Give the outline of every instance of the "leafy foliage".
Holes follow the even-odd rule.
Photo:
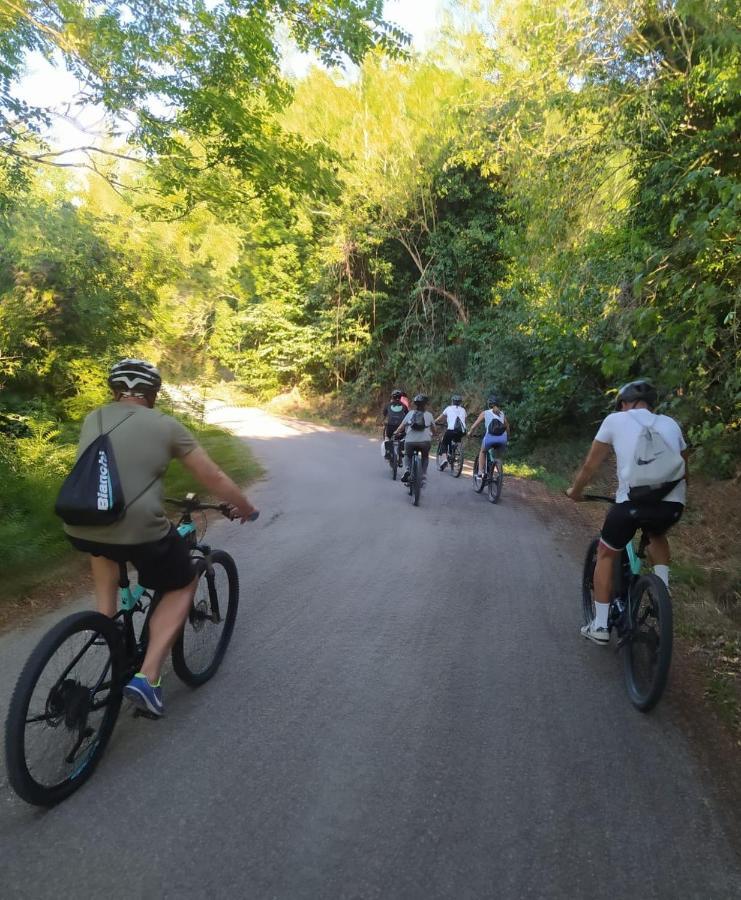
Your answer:
[[[734,0],[502,0],[446,35],[424,59],[403,56],[404,35],[384,23],[376,0],[275,0],[271,2],[45,3],[14,0],[0,12],[0,197],[0,380],[4,384],[2,434],[20,434],[30,421],[75,419],[104,392],[104,366],[116,353],[138,351],[160,362],[173,380],[230,379],[261,399],[297,386],[325,393],[339,390],[351,404],[375,405],[394,382],[441,396],[455,386],[475,409],[492,387],[502,394],[520,440],[529,445],[563,432],[587,433],[605,410],[605,395],[639,373],[657,381],[667,409],[682,420],[708,469],[731,474],[739,450],[739,134],[741,123],[741,30]],[[148,166],[113,157],[103,181],[43,176],[37,167],[55,160],[39,141],[45,113],[13,100],[12,85],[30,47],[67,62],[92,98],[131,122],[125,153]],[[279,18],[298,42],[333,63],[344,53],[359,64],[356,79],[318,67],[292,85],[281,76],[275,29]]]

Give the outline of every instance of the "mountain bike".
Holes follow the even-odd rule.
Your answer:
[[[615,631],[618,638],[617,649],[622,649],[625,683],[630,700],[637,709],[647,712],[653,708],[661,697],[666,685],[671,662],[673,637],[673,618],[671,597],[665,584],[657,575],[640,571],[650,537],[642,530],[637,550],[631,541],[624,550],[615,565],[613,596],[610,606],[608,624],[611,632]],[[590,542],[584,564],[582,583],[582,600],[584,624],[591,622],[595,616],[593,581],[599,537]],[[614,503],[614,498],[585,493],[584,500]]]
[[[113,619],[94,611],[76,612],[63,619],[42,638],[24,666],[14,690],[6,720],[5,748],[9,783],[22,799],[34,805],[52,806],[67,798],[93,774],[110,738],[121,707],[123,686],[138,672],[147,651],[150,617],[162,595],[129,582],[126,563],[120,565],[119,594],[120,610]],[[191,493],[183,500],[167,500],[182,509],[176,530],[187,540],[199,579],[188,618],[170,653],[174,671],[181,680],[194,688],[208,681],[220,666],[232,636],[239,602],[239,585],[236,564],[227,552],[209,547],[198,538],[193,516],[196,511],[217,510],[230,519],[232,507],[202,503]]]
[[[495,455],[495,447],[487,449],[487,462],[486,471],[482,477],[479,473],[479,453],[476,454],[473,465],[472,485],[475,492],[480,494],[484,489],[484,487],[488,487],[488,498],[490,502],[495,504],[499,501],[501,494],[504,474],[502,460]]]
[[[447,463],[451,475],[456,478],[460,477],[464,462],[464,456],[463,441],[450,441],[446,452],[443,452],[443,447],[444,435],[438,445],[436,458],[438,470],[442,470],[444,464]]]

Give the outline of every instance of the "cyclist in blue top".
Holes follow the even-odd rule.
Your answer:
[[[500,457],[507,446],[510,429],[510,424],[504,412],[499,406],[498,396],[490,395],[487,399],[487,408],[480,413],[470,430],[474,431],[483,419],[485,426],[485,431],[480,450],[477,478],[483,478],[486,471],[486,459],[487,451],[493,447],[497,447]]]

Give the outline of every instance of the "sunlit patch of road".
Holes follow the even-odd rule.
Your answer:
[[[229,406],[219,401],[206,402],[206,420],[211,424],[227,428],[235,434],[253,439],[267,439],[293,437],[316,432],[331,432],[333,428],[301,421],[279,418],[258,408]]]

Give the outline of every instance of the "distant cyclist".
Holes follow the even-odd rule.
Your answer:
[[[479,454],[478,467],[478,477],[483,478],[486,472],[486,457],[489,449],[496,448],[497,454],[501,456],[506,448],[510,431],[510,424],[504,412],[500,407],[498,397],[492,393],[487,399],[487,408],[480,413],[470,430],[473,432],[483,420],[485,425],[485,431]]]
[[[613,448],[616,456],[618,480],[616,502],[608,512],[602,528],[594,574],[595,619],[580,629],[584,637],[597,643],[608,644],[609,637],[608,619],[615,561],[640,528],[649,536],[648,557],[656,574],[669,587],[670,550],[666,532],[680,520],[684,509],[688,471],[686,445],[680,426],[673,418],[652,413],[657,401],[657,390],[647,380],[635,380],[621,387],[616,398],[616,411],[606,417],[600,426],[587,457],[567,494],[575,501],[581,500],[583,491]],[[654,490],[631,488],[631,474],[655,462],[660,455],[667,461],[673,455],[676,459],[679,477]],[[647,427],[655,436],[650,439],[659,452],[644,459],[636,451]]]
[[[78,448],[78,456],[103,432],[108,432],[127,505],[124,517],[112,524],[92,526],[64,526],[68,538],[76,549],[90,555],[98,611],[112,618],[116,614],[120,562],[131,562],[138,571],[140,585],[163,593],[161,600],[150,618],[148,650],[140,671],[124,688],[125,696],[154,715],[161,716],[164,711],[160,681],[161,667],[188,614],[198,581],[187,544],[169,521],[163,508],[162,477],[174,457],[208,490],[234,507],[234,513],[242,522],[255,518],[258,513],[239,488],[211,459],[183,424],[154,408],[161,381],[159,371],[150,363],[136,359],[124,359],[113,366],[107,379],[115,400],[89,414],[83,423]]]
[[[391,444],[394,432],[398,429],[408,410],[402,403],[402,390],[396,389],[392,391],[389,403],[385,406],[382,413],[384,422],[383,438],[384,440],[384,458],[389,459],[391,455]]]
[[[413,400],[414,409],[410,409],[394,435],[399,436],[405,433],[405,460],[406,468],[401,480],[405,483],[409,480],[413,455],[416,450],[420,450],[422,455],[422,475],[424,480],[427,471],[432,438],[435,432],[433,415],[426,410],[428,396],[418,393]]]
[[[462,396],[454,393],[449,404],[435,421],[436,425],[446,418],[446,430],[441,443],[441,453],[446,457],[451,442],[460,443],[465,433],[466,411],[462,404]],[[440,470],[444,470],[447,465],[447,458],[440,465]]]

